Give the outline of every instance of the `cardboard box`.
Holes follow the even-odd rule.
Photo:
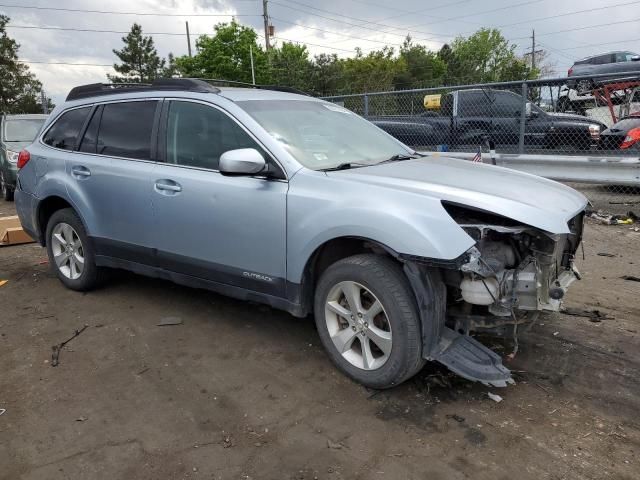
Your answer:
[[[0,217],[0,246],[5,246],[28,243],[35,242],[22,228],[18,216],[9,216],[7,217]]]

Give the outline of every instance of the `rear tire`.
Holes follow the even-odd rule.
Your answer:
[[[95,253],[80,219],[72,208],[57,210],[48,221],[46,232],[46,240],[49,262],[54,272],[60,280],[67,288],[78,291],[88,291],[98,286],[102,277],[102,270],[95,263]]]
[[[423,367],[421,326],[415,299],[410,285],[400,266],[390,258],[372,254],[360,254],[340,260],[329,267],[321,276],[316,289],[314,305],[316,325],[322,342],[330,358],[341,371],[354,380],[368,387],[379,389],[389,388],[399,384],[416,374]]]

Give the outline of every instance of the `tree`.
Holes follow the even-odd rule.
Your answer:
[[[273,84],[293,87],[304,91],[308,91],[312,90],[312,72],[313,66],[310,60],[306,46],[288,42],[284,42],[281,47],[272,48],[268,53],[268,59],[269,83]]]
[[[0,15],[0,112],[9,113],[42,113],[42,106],[40,102],[40,94],[43,86],[29,70],[28,66],[19,62],[18,57],[19,44],[8,36],[5,29],[10,17]]]
[[[222,23],[215,26],[215,33],[212,37],[200,36],[196,41],[197,52],[193,57],[183,56],[176,59],[176,63],[180,71],[184,76],[214,79],[220,79],[247,82],[252,82],[251,65],[251,51],[253,55],[253,60],[257,83],[267,83],[269,76],[266,54],[258,44],[256,31],[233,21],[229,23]]]
[[[337,54],[327,54],[323,53],[315,56],[312,62],[311,85],[310,93],[313,93],[319,96],[326,96],[338,93],[345,87],[344,78],[344,62],[338,59]]]
[[[423,87],[429,85],[440,84],[444,79],[446,73],[447,67],[446,63],[435,53],[428,50],[425,46],[413,44],[410,36],[408,34],[400,49],[400,59],[404,60],[405,69],[401,70],[395,77],[393,82],[396,89],[398,90]]]
[[[537,71],[532,71],[523,60],[517,57],[515,53],[516,45],[511,45],[502,35],[499,30],[495,29],[482,28],[468,38],[460,37],[456,38],[450,46],[443,46],[438,55],[447,65],[449,83],[474,83],[517,80],[533,78],[537,77]]]
[[[365,56],[360,49],[356,49],[356,53],[355,57],[344,59],[343,62],[344,81],[353,93],[393,90],[393,79],[401,72],[407,68],[404,59],[395,57],[393,48],[385,46],[383,49],[370,52]]]
[[[122,63],[120,65],[114,64],[113,68],[119,75],[107,75],[110,81],[117,83],[135,83],[139,82],[144,83],[150,82],[161,76],[165,65],[165,60],[160,58],[157,53],[152,36],[143,36],[142,27],[136,23],[134,23],[129,34],[125,37],[121,37],[125,45],[121,50],[112,49],[113,53],[119,58]]]

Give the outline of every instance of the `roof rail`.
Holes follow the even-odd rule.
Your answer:
[[[156,90],[165,90],[176,91],[176,90],[206,93],[219,93],[220,90],[207,82],[198,79],[186,78],[163,78],[154,80],[151,84],[147,83],[113,83],[109,84],[99,83],[85,85],[72,88],[65,101],[69,101],[83,98],[131,92],[144,92]]]
[[[218,84],[227,84],[233,86],[238,86],[243,87],[277,91],[300,94],[301,95],[310,96],[309,94],[301,90],[289,86],[269,85],[254,84],[252,83],[237,81],[221,79],[216,79],[198,78],[197,80],[205,81],[211,84],[217,83]]]

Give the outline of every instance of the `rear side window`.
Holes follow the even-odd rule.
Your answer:
[[[494,116],[503,117],[512,117],[519,116],[522,108],[522,97],[517,96],[508,92],[494,92],[494,100],[492,109]]]
[[[84,107],[68,111],[60,116],[53,125],[46,133],[43,138],[44,143],[53,147],[65,150],[73,150],[79,133],[84,124],[92,107]]]
[[[82,139],[79,147],[79,151],[89,153],[96,153],[97,138],[98,132],[102,111],[102,106],[100,106],[94,112],[88,126]]]
[[[158,101],[137,101],[135,102],[127,102],[106,104],[103,109],[97,139],[97,154],[137,159],[151,159],[151,140],[155,113]]]
[[[188,102],[172,101],[170,107],[168,116],[167,135],[167,163],[217,170],[220,156],[225,152],[229,150],[244,148],[254,148],[261,152],[266,159],[266,154],[250,136],[236,123],[224,113],[212,107],[196,103]]]

